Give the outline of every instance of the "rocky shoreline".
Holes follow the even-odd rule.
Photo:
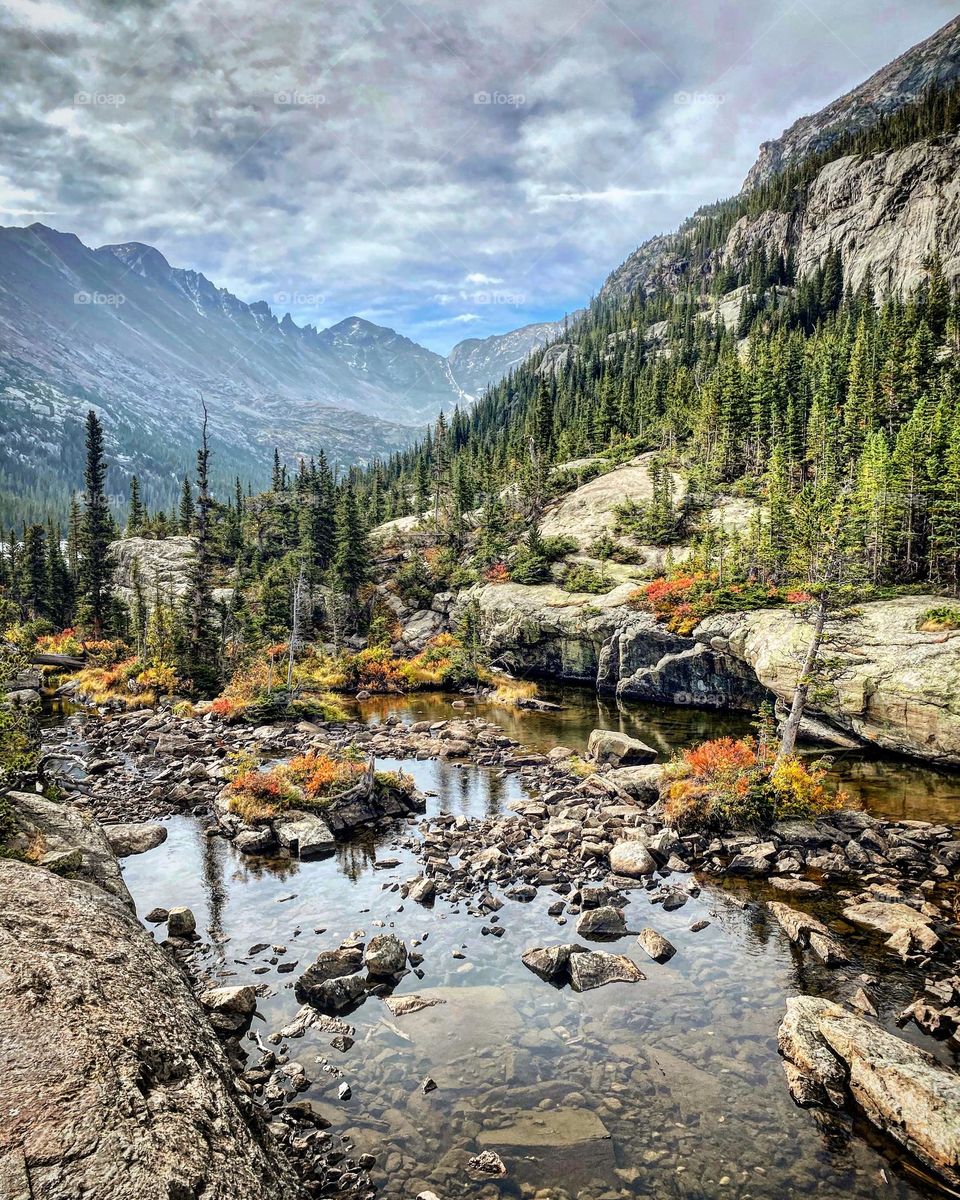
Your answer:
[[[583,992],[613,982],[639,983],[645,973],[610,943],[635,934],[654,971],[675,949],[654,927],[629,931],[623,918],[628,899],[642,889],[650,903],[674,913],[705,888],[724,887],[732,899],[788,938],[799,961],[808,958],[848,979],[849,1004],[868,1025],[872,1021],[871,976],[853,974],[860,938],[876,939],[876,955],[924,982],[901,1017],[927,1036],[952,1039],[960,1027],[956,877],[960,864],[960,828],[915,821],[892,821],[849,810],[815,822],[781,822],[762,834],[679,835],[663,822],[659,794],[660,770],[647,746],[621,735],[598,733],[590,742],[596,769],[585,776],[571,751],[559,745],[546,755],[517,744],[496,725],[479,718],[407,723],[394,716],[373,727],[356,722],[274,724],[254,729],[162,711],[127,714],[105,720],[77,715],[45,733],[45,754],[50,769],[72,764],[81,778],[64,777],[64,786],[77,808],[109,826],[191,812],[212,836],[241,837],[237,849],[255,852],[219,806],[228,755],[239,748],[270,761],[313,749],[357,746],[375,761],[436,759],[510,773],[523,782],[525,798],[512,802],[510,813],[479,819],[442,814],[422,819],[417,797],[391,811],[360,805],[353,820],[329,822],[333,841],[374,824],[392,828],[395,846],[417,857],[420,873],[393,887],[400,903],[454,906],[479,922],[482,937],[500,938],[511,921],[507,904],[527,904],[546,890],[557,929],[556,943],[529,947],[522,961],[540,979]],[[369,1191],[365,1170],[317,1114],[297,1097],[308,1081],[291,1066],[289,1041],[316,1025],[346,1046],[354,1035],[348,1014],[372,997],[389,997],[399,978],[412,970],[421,976],[419,952],[389,935],[365,936],[327,949],[296,979],[301,1011],[267,1040],[251,1063],[243,1039],[257,1004],[256,984],[224,985],[203,968],[201,948],[188,923],[179,937],[170,923],[164,943],[187,970],[247,1094],[265,1108],[315,1194]],[[814,1104],[826,1094],[796,1083],[795,1063],[786,1055],[787,1078],[798,1103]],[[896,1122],[875,1108],[866,1115],[896,1139]],[[291,847],[271,842],[270,853],[291,853]],[[858,1103],[848,1091],[840,1105]],[[924,1162],[938,1169],[929,1151]]]

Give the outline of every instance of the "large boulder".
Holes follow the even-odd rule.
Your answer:
[[[657,865],[651,854],[640,841],[622,841],[615,844],[610,850],[609,859],[611,869],[614,873],[634,878],[640,878],[652,874],[656,869]]]
[[[960,1075],[914,1045],[887,1032],[873,1020],[816,997],[802,996],[787,999],[787,1013],[778,1033],[778,1047],[789,1065],[788,1078],[792,1094],[798,1102],[839,1108],[851,1100],[875,1126],[911,1152],[954,1188],[960,1187]]]
[[[857,738],[890,751],[908,754],[945,765],[960,766],[960,632],[923,632],[918,629],[924,611],[941,601],[931,595],[918,595],[861,604],[856,612],[828,622],[826,651],[838,667],[832,675],[831,695],[823,700],[820,717]],[[747,664],[763,685],[787,703],[791,699],[800,661],[810,639],[810,625],[791,609],[769,609],[745,613],[721,614],[705,619],[694,631],[694,637],[714,650]]]
[[[145,603],[149,606],[158,592],[163,599],[175,601],[184,598],[189,586],[189,571],[196,548],[195,538],[185,536],[174,536],[158,540],[138,537],[124,538],[111,543],[108,550],[110,560],[113,566],[113,577],[116,593],[129,605],[133,599],[137,572]],[[214,588],[214,599],[228,602],[234,592],[231,588]]]
[[[161,845],[167,839],[167,830],[163,825],[143,823],[126,823],[105,826],[104,831],[113,853],[118,857],[126,857],[147,852]]]
[[[614,730],[594,729],[589,736],[587,748],[587,756],[602,765],[622,766],[650,764],[657,757],[658,751],[638,739]]]
[[[3,1195],[69,1200],[81,1195],[102,1200],[165,1200],[203,1195],[211,1200],[297,1200],[301,1190],[252,1103],[237,1088],[234,1072],[176,962],[148,936],[121,899],[86,881],[63,878],[16,860],[0,860],[0,1108],[3,1113]]]
[[[404,971],[407,961],[407,950],[405,944],[393,934],[382,934],[372,937],[366,946],[364,954],[364,964],[369,974],[374,977],[396,977]]]

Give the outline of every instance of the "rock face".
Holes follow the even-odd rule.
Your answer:
[[[896,1140],[952,1186],[960,1185],[960,1076],[908,1042],[890,1034],[873,1021],[817,997],[803,996],[787,1000],[787,1012],[778,1034],[778,1046],[787,1063],[791,1091],[798,1102],[838,1108],[850,1099],[878,1129]]]
[[[121,599],[130,604],[134,594],[135,571],[139,570],[140,582],[146,604],[151,605],[158,586],[163,600],[178,600],[184,596],[188,587],[188,572],[196,544],[192,537],[175,536],[159,540],[135,537],[117,540],[109,545],[109,554],[114,566],[114,582]],[[232,594],[232,588],[214,589],[214,599],[228,600]]]
[[[102,1200],[155,1200],[202,1195],[212,1200],[296,1200],[299,1188],[246,1098],[237,1090],[232,1071],[207,1020],[172,959],[148,937],[122,902],[91,883],[65,879],[17,861],[0,861],[0,1047],[4,1068],[0,1081],[0,1102],[4,1115],[0,1159],[7,1168],[18,1165],[25,1195],[63,1200],[83,1194]]]
[[[931,596],[911,596],[860,605],[856,616],[828,624],[829,653],[843,668],[834,682],[835,697],[826,703],[823,715],[832,724],[878,747],[948,765],[960,765],[960,633],[926,633],[916,630],[921,614],[937,600]],[[809,626],[789,610],[769,610],[709,617],[694,630],[694,638],[748,665],[766,688],[784,700],[791,696],[797,673],[797,657],[809,641]]]
[[[842,131],[868,128],[882,116],[915,101],[932,83],[944,84],[960,76],[960,18],[955,18],[934,34],[882,68],[863,83],[815,114],[799,118],[779,138],[762,143],[758,159],[746,177],[743,189],[746,193],[810,154],[827,148]]]
[[[591,480],[562,498],[544,514],[540,530],[544,536],[561,536],[573,539],[580,550],[587,551],[590,543],[602,534],[612,532],[616,516],[616,508],[627,497],[640,501],[649,501],[653,495],[649,466],[655,454],[649,453],[638,457],[630,463]],[[676,501],[680,501],[686,490],[686,480],[674,473],[673,480]]]

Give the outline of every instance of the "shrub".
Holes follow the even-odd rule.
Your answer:
[[[562,576],[561,586],[567,591],[573,593],[604,594],[610,590],[610,586],[594,568],[587,564],[581,563],[570,564]]]
[[[921,614],[917,626],[918,630],[926,632],[942,632],[960,629],[960,608],[949,605],[941,605],[929,608]]]
[[[746,611],[772,606],[783,602],[787,597],[774,586],[754,580],[720,585],[716,573],[690,572],[657,579],[631,593],[627,601],[635,607],[648,609],[674,633],[687,636],[706,616],[719,612]],[[790,592],[798,598],[791,603],[801,603],[805,593]]]
[[[500,584],[510,582],[510,574],[506,564],[501,561],[497,561],[488,567],[484,572],[484,578],[486,582],[494,584]]]
[[[664,770],[667,783],[663,815],[668,823],[682,829],[723,830],[765,827],[778,819],[810,818],[842,808],[848,797],[841,791],[830,794],[824,785],[827,767],[825,762],[806,764],[796,756],[790,756],[774,770],[775,749],[766,735],[758,742],[752,738],[735,739],[728,737],[707,741],[674,757]]]
[[[537,686],[534,682],[496,676],[496,686],[491,696],[492,702],[504,705],[513,705],[522,699],[529,699],[537,695]]]
[[[338,795],[356,783],[366,768],[364,763],[346,755],[336,757],[324,751],[309,751],[267,771],[258,770],[254,761],[247,756],[236,756],[229,771],[233,778],[227,788],[228,808],[249,824],[263,823],[272,819],[285,809],[315,810],[324,808]]]

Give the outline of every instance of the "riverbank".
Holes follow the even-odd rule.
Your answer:
[[[800,991],[850,1003],[863,991],[886,1029],[954,1064],[949,987],[955,959],[955,828],[853,814],[820,825],[726,838],[674,838],[658,818],[651,769],[599,772],[584,779],[547,754],[489,726],[494,714],[450,709],[448,697],[377,700],[355,722],[246,728],[160,716],[71,722],[48,733],[48,744],[86,764],[82,800],[106,819],[162,817],[169,834],[163,845],[124,861],[124,876],[141,913],[185,904],[197,913],[199,938],[179,947],[201,989],[254,985],[262,1052],[244,1038],[243,1082],[270,1111],[295,1098],[330,1127],[327,1157],[373,1155],[368,1177],[385,1196],[534,1194],[545,1186],[556,1197],[576,1178],[575,1195],[597,1197],[668,1194],[674,1178],[720,1195],[764,1187],[838,1189],[866,1197],[897,1157],[892,1137],[878,1153],[847,1133],[843,1160],[822,1156],[816,1124],[791,1102],[773,1040],[788,998]],[[399,814],[340,837],[330,857],[311,862],[239,853],[215,822],[222,766],[232,750],[255,748],[269,763],[321,744],[335,749],[356,741],[384,768],[408,771],[424,799],[425,815]],[[318,961],[339,963],[352,995],[346,1011],[303,1010],[293,987]],[[400,980],[369,977],[362,948],[384,931],[399,937],[408,956]],[[588,950],[562,962],[552,987],[523,964],[532,949],[573,944]],[[504,1180],[471,1179],[467,1161],[485,1149],[496,1152],[509,1167]],[[676,952],[659,962],[635,939],[643,929],[657,932]],[[631,877],[611,870],[611,851],[626,843],[630,854]],[[901,929],[878,931],[873,905],[898,918]],[[893,1195],[921,1195],[907,1174],[890,1182]],[[553,720],[562,743],[563,715],[530,714],[536,729]],[[387,1006],[390,994],[429,1001],[429,1007]],[[919,999],[902,1033],[896,1018]],[[787,1138],[796,1151],[787,1163],[779,1147]],[[661,1136],[651,1142],[641,1111]],[[609,974],[629,981],[591,986]]]

